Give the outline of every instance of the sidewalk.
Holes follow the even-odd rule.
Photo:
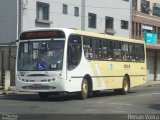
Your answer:
[[[145,87],[160,87],[160,80],[156,81],[146,81],[148,82],[143,85],[140,86]]]
[[[146,84],[139,86],[142,87],[160,87],[160,80],[158,81],[147,81],[147,83],[144,83]],[[10,90],[5,90],[5,91],[1,89],[0,90],[0,95],[11,94],[16,94],[16,90],[15,86],[10,87]]]
[[[16,93],[16,89],[15,86],[12,86],[8,89],[10,90],[2,90],[2,88],[0,88],[0,97],[1,95],[10,94],[15,94]]]

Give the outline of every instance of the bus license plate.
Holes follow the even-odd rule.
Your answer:
[[[41,88],[43,86],[40,84],[33,84],[32,87],[34,89]]]

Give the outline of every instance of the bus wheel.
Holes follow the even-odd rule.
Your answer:
[[[82,82],[81,89],[80,93],[79,91],[78,94],[78,98],[82,100],[87,99],[88,95],[88,83],[86,79],[84,78]]]
[[[114,93],[119,94],[126,95],[129,91],[130,87],[129,78],[126,76],[124,76],[123,81],[122,89],[116,89],[115,88]]]
[[[123,83],[123,88],[119,91],[121,92],[119,93],[124,95],[128,93],[130,88],[129,79],[127,76],[124,76]]]
[[[40,92],[38,93],[41,100],[47,100],[49,97],[49,93],[44,92]]]

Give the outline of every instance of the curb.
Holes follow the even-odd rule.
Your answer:
[[[143,85],[140,86],[142,87],[160,87],[160,81],[150,81],[152,82],[148,82]]]
[[[16,94],[16,91],[0,91],[0,96],[7,95]]]
[[[141,86],[148,87],[160,87],[160,84],[145,84],[147,85],[143,85]]]

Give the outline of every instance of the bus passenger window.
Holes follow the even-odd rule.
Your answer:
[[[93,41],[91,37],[86,37],[84,36],[83,40],[83,44],[84,52],[86,59],[90,59],[88,60],[93,59],[94,55],[93,57],[94,50],[93,52],[93,44],[92,43]]]
[[[123,58],[122,56],[123,61],[129,61],[130,59],[128,45],[128,43],[123,43],[122,46],[122,50],[124,51]]]
[[[114,45],[113,41],[110,40],[109,42],[108,51],[108,59],[106,60],[113,60],[114,59],[113,46],[114,46],[113,43]]]
[[[93,43],[94,55],[94,59],[99,60],[103,59],[102,58],[102,40],[97,38],[94,38]]]
[[[117,61],[122,61],[122,53],[121,46],[122,48],[121,43],[122,42],[116,41],[114,43],[114,52],[113,50],[114,54],[114,60]]]
[[[135,44],[135,51],[136,61],[139,62],[144,62],[144,46],[142,45],[137,44],[136,46]]]

